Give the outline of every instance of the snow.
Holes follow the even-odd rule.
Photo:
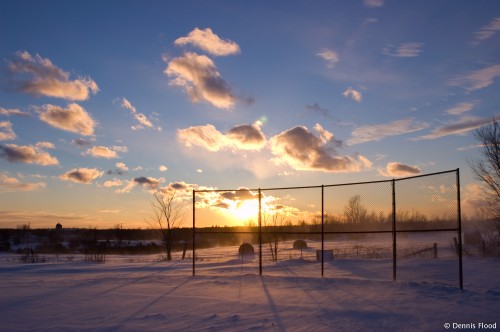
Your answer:
[[[418,269],[425,280],[437,279],[435,281],[406,281],[403,274],[396,283],[390,279],[387,260],[335,260],[326,264],[324,279],[318,274],[319,263],[296,260],[283,260],[276,263],[266,262],[260,277],[255,259],[244,261],[236,257],[226,261],[201,261],[196,265],[197,276],[192,276],[192,264],[190,260],[165,262],[158,261],[156,256],[108,256],[104,264],[85,261],[76,255],[71,261],[62,256],[44,263],[26,264],[17,262],[14,255],[0,255],[0,330],[5,331],[437,331],[445,331],[444,324],[451,323],[450,330],[457,330],[460,324],[500,324],[500,260],[491,258],[464,257],[464,291],[456,287],[456,273],[444,273],[456,263],[445,258],[436,260],[414,259],[405,261],[407,272]],[[441,274],[443,279],[435,278]]]

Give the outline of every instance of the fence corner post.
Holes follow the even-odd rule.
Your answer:
[[[259,215],[258,216],[259,239],[259,275],[262,275],[262,228],[261,209],[261,197],[262,199],[261,192],[261,188],[259,188],[258,191],[258,196],[259,200],[258,211]]]
[[[192,193],[193,197],[193,203],[192,210],[193,208],[192,215],[192,237],[192,275],[195,276],[195,249],[196,237],[195,230],[196,226],[195,219],[195,212],[196,192],[194,189]]]
[[[321,275],[323,278],[324,274],[324,185],[322,185],[321,188]]]
[[[395,183],[395,179],[392,179],[392,227],[393,249],[393,281],[397,281],[397,245],[396,240],[397,242],[396,231],[396,200]]]
[[[460,171],[457,167],[456,174],[457,199],[457,205],[458,239],[458,246],[459,268],[459,286],[463,291],[463,261],[462,234],[461,211],[461,205],[460,182]]]

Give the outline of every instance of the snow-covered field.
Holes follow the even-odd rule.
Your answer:
[[[254,262],[242,263],[237,258],[224,262],[199,262],[196,267],[198,276],[192,276],[192,265],[190,261],[157,262],[157,256],[108,256],[105,264],[85,262],[79,256],[68,262],[63,255],[56,261],[34,264],[17,263],[12,255],[0,255],[0,331],[240,331],[244,330],[257,331],[444,331],[446,323],[451,324],[449,330],[474,326],[479,329],[480,323],[495,324],[500,330],[500,261],[496,259],[464,258],[464,291],[449,284],[384,280],[377,278],[362,278],[356,270],[361,263],[349,260],[337,260],[327,264],[328,277],[322,278],[318,275],[316,263],[308,262],[309,269],[299,268],[296,260],[266,263],[263,276],[259,275]],[[421,261],[420,270],[428,268],[427,260],[415,259],[415,264]],[[443,270],[448,268],[444,259]],[[376,269],[372,263],[368,269]]]

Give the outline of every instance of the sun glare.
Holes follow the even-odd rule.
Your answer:
[[[245,221],[253,219],[253,220],[257,220],[258,218],[258,210],[259,212],[258,200],[247,200],[237,204],[230,209],[230,213],[236,218],[241,221]]]

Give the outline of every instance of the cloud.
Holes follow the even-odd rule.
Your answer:
[[[460,120],[435,129],[429,134],[410,139],[414,141],[424,140],[435,139],[451,135],[462,135],[470,131],[487,124],[493,120],[490,118],[485,118],[487,119],[472,117],[465,117]]]
[[[225,136],[229,141],[229,145],[236,146],[242,149],[247,150],[259,150],[265,145],[266,139],[260,128],[261,124],[258,120],[255,124],[251,125],[238,125],[229,130]]]
[[[347,98],[350,98],[355,101],[359,103],[362,101],[362,95],[360,91],[355,90],[351,87],[348,88],[348,89],[343,92],[343,96]]]
[[[325,50],[321,52],[316,54],[318,56],[322,58],[326,61],[326,67],[329,68],[333,68],[339,62],[339,58],[337,53],[335,51],[327,49],[325,49]]]
[[[366,26],[366,25],[378,23],[380,21],[376,18],[366,18],[363,22],[362,26]]]
[[[403,43],[398,46],[390,45],[382,50],[382,53],[388,56],[393,57],[415,57],[419,56],[422,50],[423,43],[412,42],[408,43]]]
[[[482,41],[486,40],[492,37],[499,31],[500,31],[500,17],[495,17],[491,22],[486,25],[482,26],[480,30],[475,33],[475,44],[477,44]]]
[[[124,181],[118,179],[114,179],[112,180],[104,181],[103,186],[107,188],[112,187],[120,186],[124,184]]]
[[[211,59],[204,55],[199,55],[195,53],[189,52],[182,56],[172,59],[168,64],[164,73],[168,76],[173,78],[169,84],[173,86],[178,86],[184,89],[192,102],[199,102],[204,101],[218,108],[227,109],[231,108],[235,103],[236,98],[231,91],[231,89],[225,80],[222,79],[215,65]]]
[[[29,113],[21,111],[22,110],[16,109],[7,109],[0,107],[0,115],[7,116],[15,115],[18,116],[23,116],[25,117],[30,115]]]
[[[93,141],[94,141],[93,139],[89,140],[84,139],[80,138],[78,139],[73,139],[71,143],[78,146],[82,147],[86,147],[92,145]]]
[[[467,74],[459,76],[456,76],[450,80],[449,80],[448,84],[452,86],[456,86],[461,87],[468,91],[473,91],[485,88],[491,85],[496,77],[500,76],[500,64],[496,64],[476,71],[473,71]]]
[[[15,80],[14,82],[16,89],[30,94],[74,100],[88,100],[90,92],[94,94],[99,91],[98,85],[90,78],[80,77],[74,80],[70,80],[70,74],[56,67],[48,58],[43,58],[37,54],[33,57],[29,52],[16,52],[17,57],[14,61],[10,62],[8,67],[10,72],[24,76],[32,76],[28,80]]]
[[[95,179],[102,176],[103,172],[98,169],[94,168],[77,168],[63,174],[58,177],[62,180],[66,180],[71,181],[76,183],[89,184]]]
[[[387,177],[394,177],[411,176],[421,174],[421,168],[415,165],[409,165],[397,162],[388,162],[385,169],[379,169],[379,174],[380,174]]]
[[[1,122],[0,123],[0,140],[14,140],[16,137],[16,135],[12,128],[12,123],[8,121],[3,121]]]
[[[465,189],[462,194],[462,205],[464,210],[473,215],[478,215],[480,211],[487,211],[490,206],[491,202],[489,202],[487,193],[487,189],[483,186],[477,183],[470,183],[465,186]]]
[[[65,109],[59,106],[48,104],[38,107],[36,107],[40,120],[56,128],[67,131],[80,134],[86,136],[90,136],[94,134],[94,129],[97,125],[95,121],[85,109],[77,104],[71,103]]]
[[[383,7],[384,5],[384,0],[364,0],[363,2],[365,6],[370,7],[375,7],[375,8],[379,7]]]
[[[141,176],[143,177],[137,177],[132,180],[135,183],[141,185],[145,185],[153,189],[156,189],[161,181],[155,178],[151,177],[147,177]]]
[[[162,172],[164,172],[168,170],[168,167],[164,165],[160,165],[158,169]]]
[[[238,44],[232,41],[228,40],[224,40],[220,39],[218,35],[214,34],[210,28],[203,30],[196,28],[185,37],[182,37],[175,40],[174,45],[182,45],[191,44],[196,47],[209,53],[216,56],[225,56],[229,55],[238,54],[240,51]]]
[[[86,150],[83,154],[84,155],[88,155],[97,158],[104,158],[108,159],[117,158],[119,157],[117,152],[111,148],[104,146],[95,146],[91,148]]]
[[[194,126],[184,129],[179,129],[177,132],[178,139],[187,147],[196,146],[200,146],[210,151],[218,151],[226,145],[225,140],[225,136],[220,132],[211,124],[208,124],[204,126]]]
[[[321,106],[317,103],[312,104],[314,105],[306,105],[306,109],[316,112],[322,113],[321,114],[325,117],[330,117],[329,112],[327,109],[320,107]]]
[[[149,190],[151,191],[158,190],[159,188],[160,183],[164,182],[164,178],[157,179],[152,177],[148,177],[142,176],[140,177],[136,177],[129,181],[125,181],[121,182],[121,184],[125,184],[122,188],[115,191],[115,193],[121,193],[119,194],[128,193],[136,186],[139,185],[145,187]]]
[[[134,118],[134,119],[139,123],[131,127],[132,130],[140,130],[146,128],[144,127],[152,128],[154,127],[151,121],[142,113],[138,112],[136,108],[125,98],[121,98],[121,107],[130,111]]]
[[[225,134],[223,134],[212,125],[208,124],[204,126],[196,126],[178,130],[177,134],[180,141],[187,147],[196,146],[200,146],[210,151],[218,151],[227,148],[241,150],[258,150],[264,147],[266,143],[266,139],[260,128],[261,123],[258,120],[255,124],[249,125],[236,125]]]
[[[10,177],[7,172],[0,172],[0,193],[10,192],[25,191],[35,191],[46,187],[46,183],[42,182],[34,183],[24,183],[20,181],[16,178]]]
[[[476,105],[475,103],[467,102],[463,102],[447,110],[446,112],[451,115],[460,115],[473,109]]]
[[[35,145],[36,148],[43,149],[55,149],[55,147],[53,143],[49,142],[41,141],[43,142],[37,142]]]
[[[412,118],[406,118],[408,119],[398,120],[386,124],[368,125],[361,126],[353,130],[351,134],[351,138],[346,141],[347,145],[353,145],[367,142],[378,141],[389,136],[396,136],[413,132],[422,130],[430,126],[424,122],[417,122]]]
[[[121,162],[117,162],[115,165],[117,168],[118,169],[122,171],[127,171],[129,169],[127,165],[125,163]]]
[[[42,144],[37,144],[34,146],[30,145],[26,146],[21,146],[13,144],[0,145],[0,157],[6,158],[9,162],[20,163],[33,164],[45,166],[49,166],[58,165],[59,163],[58,159],[52,156],[48,153],[41,149],[48,146],[42,142]]]
[[[327,146],[326,136],[317,137],[305,127],[301,126],[297,126],[275,136],[270,139],[271,151],[277,157],[273,160],[279,164],[286,164],[297,170],[313,170],[331,172],[356,172],[362,169],[371,167],[371,163],[366,157],[359,155],[354,157],[336,155],[335,151]]]

